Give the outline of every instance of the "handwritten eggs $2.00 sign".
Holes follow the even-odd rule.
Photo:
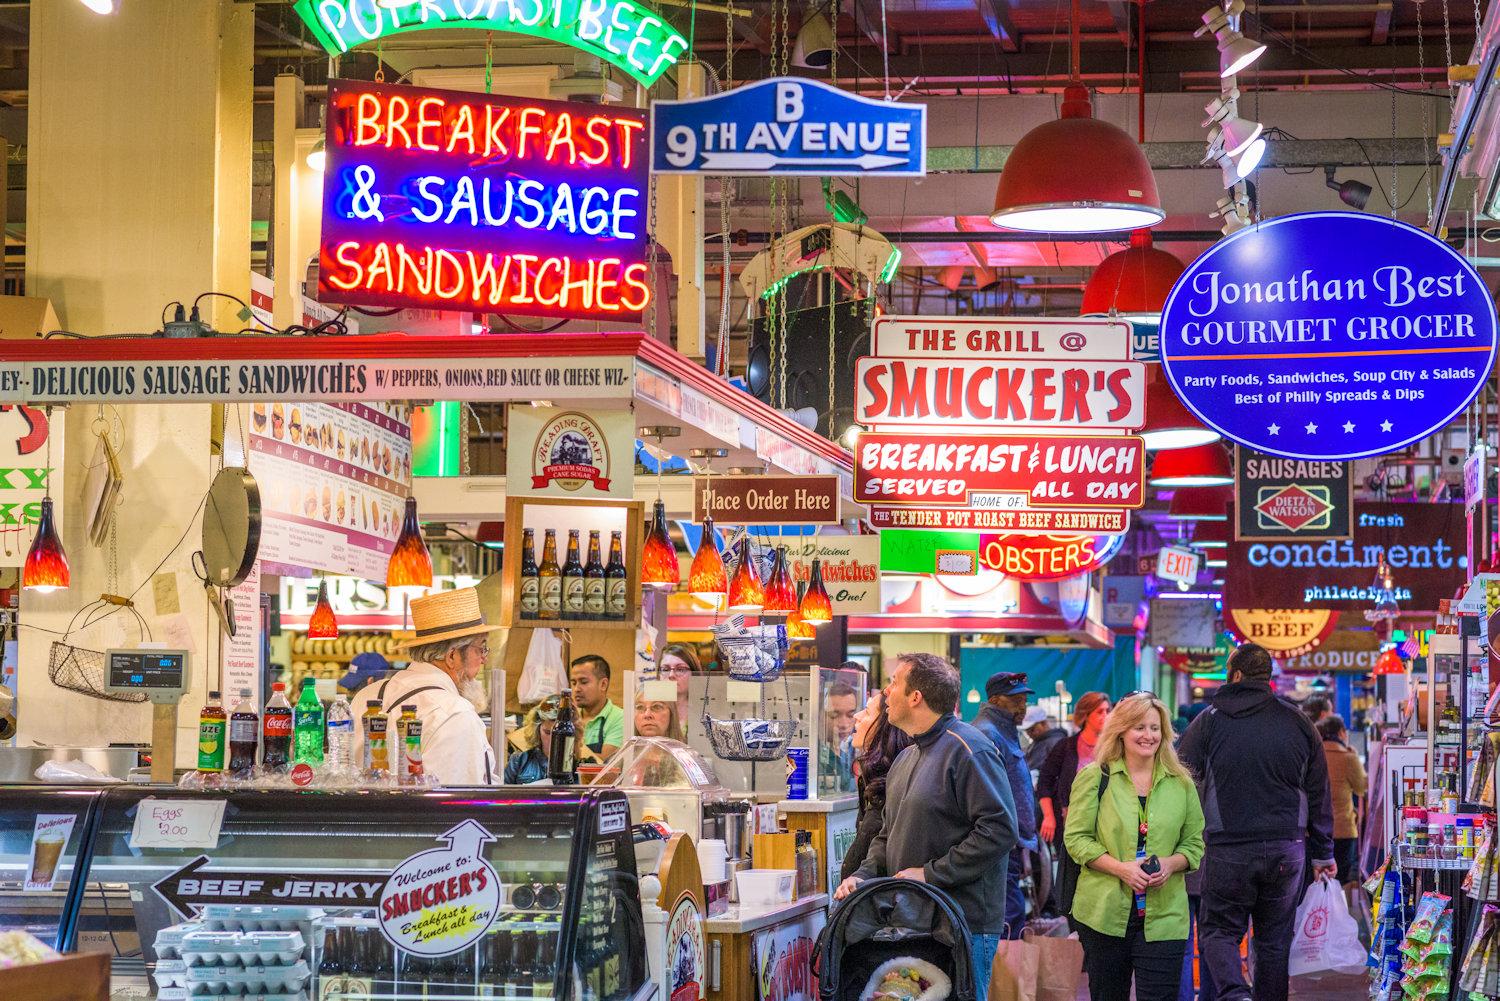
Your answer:
[[[1449,246],[1420,230],[1385,217],[1342,212],[1285,215],[1243,230],[1210,247],[1181,275],[1162,310],[1161,365],[1175,392],[1198,417],[1231,440],[1265,453],[1301,459],[1349,459],[1393,452],[1447,424],[1474,399],[1495,362],[1497,328],[1494,302],[1474,268]]]

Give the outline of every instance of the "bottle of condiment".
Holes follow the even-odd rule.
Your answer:
[[[578,530],[569,530],[569,535],[566,561],[562,569],[562,618],[566,620],[581,620],[585,618],[585,593],[584,570],[580,555]]]
[[[611,535],[609,558],[605,571],[606,597],[606,618],[615,621],[624,621],[627,617],[627,605],[628,575],[623,559],[622,540],[622,532],[614,531]]]
[[[522,618],[534,619],[539,617],[540,601],[540,581],[539,570],[534,557],[534,530],[526,527],[523,531],[523,538],[520,569],[519,602],[519,613]]]
[[[557,620],[562,618],[562,589],[561,570],[557,561],[556,531],[548,528],[545,532],[542,564],[539,568],[539,607],[538,618],[544,620]]]
[[[225,770],[227,716],[222,704],[219,691],[209,691],[207,700],[200,713],[200,723],[197,771],[207,773],[217,773]]]
[[[565,689],[560,693],[557,719],[554,724],[548,751],[549,778],[554,785],[577,785],[577,777],[575,757],[576,719],[570,689]]]
[[[606,618],[606,582],[605,567],[601,559],[600,540],[600,532],[592,529],[589,536],[588,558],[584,568],[584,618],[591,620],[602,620]]]

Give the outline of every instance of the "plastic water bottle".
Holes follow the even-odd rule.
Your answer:
[[[338,693],[327,710],[327,764],[337,770],[346,770],[352,768],[355,742],[353,710],[344,694]]]
[[[324,709],[316,693],[315,678],[304,678],[300,697],[293,708],[294,763],[306,763],[315,767],[321,765],[324,759]]]

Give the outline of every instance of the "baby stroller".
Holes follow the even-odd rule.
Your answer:
[[[949,1001],[976,1001],[969,933],[964,917],[950,896],[942,890],[919,881],[879,877],[865,881],[834,909],[811,956],[812,970],[819,983],[819,1001],[859,1001],[876,970],[889,961],[911,956],[935,965],[952,983]]]

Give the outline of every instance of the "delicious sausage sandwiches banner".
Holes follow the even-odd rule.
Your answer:
[[[1185,270],[1164,305],[1161,328],[1162,367],[1176,393],[1197,416],[1235,442],[1268,454],[1302,459],[1349,459],[1393,452],[1447,424],[1473,400],[1491,370],[1496,354],[1496,307],[1475,269],[1446,244],[1416,228],[1373,214],[1334,212],[1281,216],[1247,228],[1212,246]]]
[[[1232,541],[1228,549],[1224,607],[1242,609],[1313,608],[1361,613],[1372,608],[1380,592],[1374,585],[1377,567],[1383,555],[1392,573],[1394,596],[1402,611],[1434,611],[1466,578],[1465,512],[1462,503],[1361,503],[1355,505],[1353,538],[1281,542],[1253,540]]]

